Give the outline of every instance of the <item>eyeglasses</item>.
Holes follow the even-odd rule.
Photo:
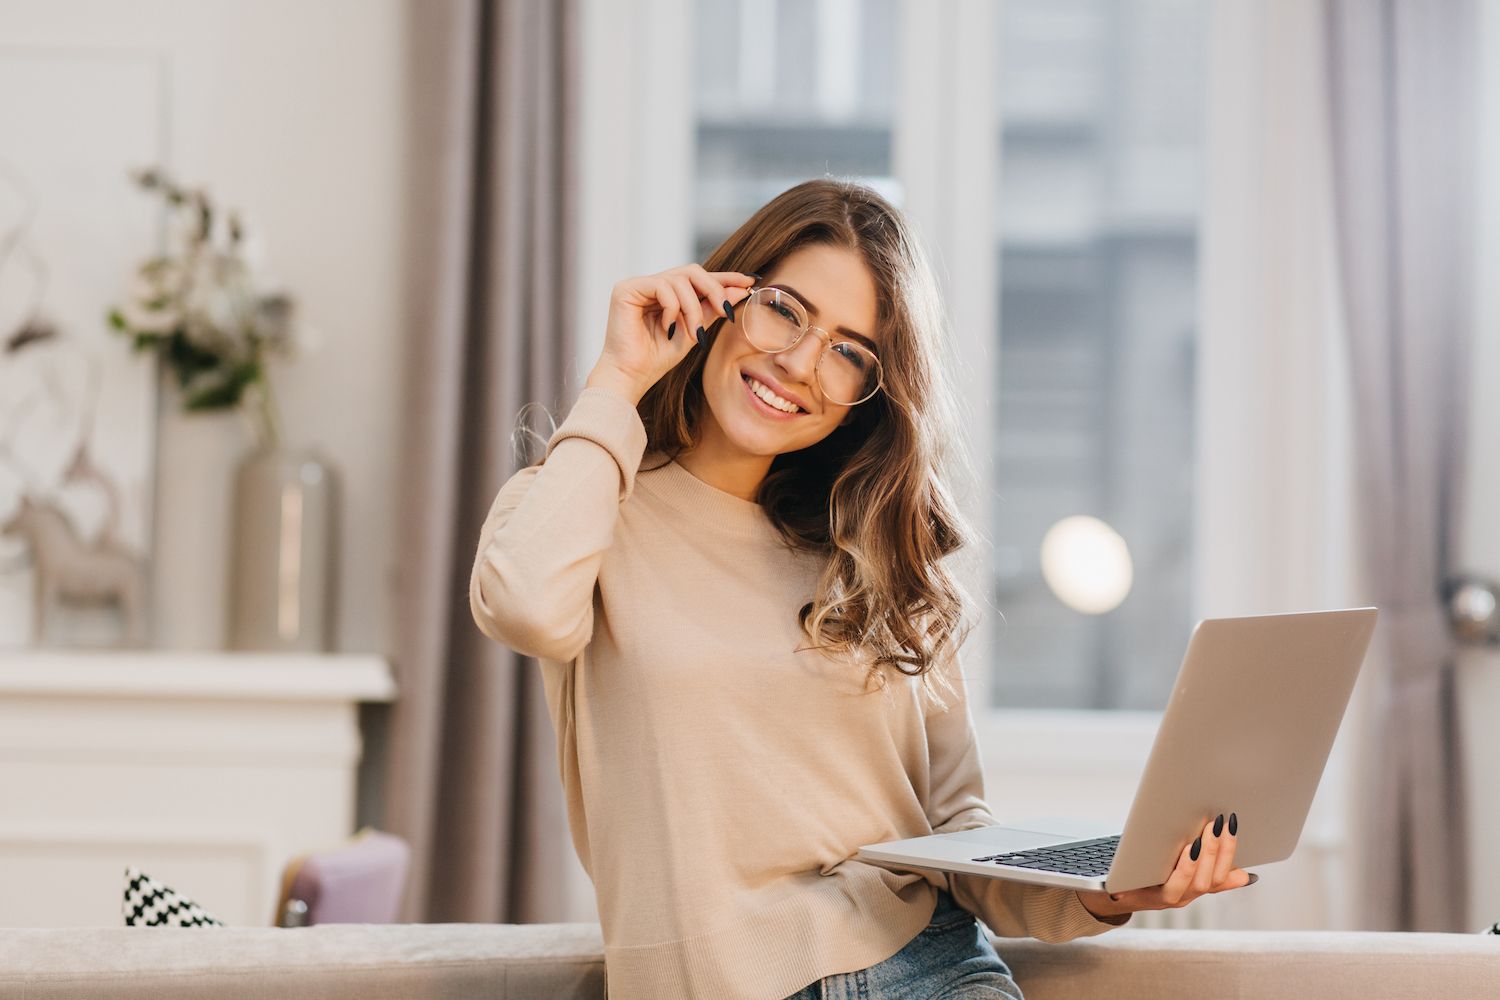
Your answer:
[[[779,353],[793,347],[810,331],[816,332],[826,342],[815,366],[816,378],[827,400],[840,405],[858,405],[873,396],[882,385],[882,368],[878,356],[854,340],[837,339],[825,329],[809,325],[806,308],[789,293],[777,288],[754,287],[738,309],[741,329],[750,344],[765,353]]]

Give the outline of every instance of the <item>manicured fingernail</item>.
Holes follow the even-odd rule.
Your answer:
[[[1247,886],[1255,884],[1258,880],[1258,874],[1252,872],[1249,877],[1249,881],[1247,882]]]
[[[701,342],[705,332],[704,328],[702,326],[698,326],[696,333],[696,341]]]
[[[1219,814],[1216,819],[1213,828],[1213,833],[1216,838],[1222,834],[1225,822],[1225,818],[1223,814]]]
[[[1190,853],[1191,860],[1196,861],[1199,857],[1201,850],[1201,842],[1202,838],[1200,834],[1195,840],[1192,846]]]
[[[1237,835],[1237,815],[1233,812],[1229,815],[1228,825],[1228,829],[1231,836]]]
[[[675,320],[669,327],[667,333],[667,339],[670,340],[673,338],[675,331]]]
[[[727,298],[723,303],[723,307],[730,322],[734,322],[734,316],[733,307]]]

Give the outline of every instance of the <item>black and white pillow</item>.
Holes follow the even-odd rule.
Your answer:
[[[126,926],[225,926],[222,922],[209,915],[198,904],[145,874],[135,867],[126,867],[122,911]]]

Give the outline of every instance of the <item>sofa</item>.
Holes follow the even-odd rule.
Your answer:
[[[605,996],[602,942],[598,924],[326,924],[298,929],[135,927],[0,930],[0,1000],[80,1000],[84,998],[229,998],[233,1000],[448,1000],[594,1000]],[[1029,1000],[1191,1000],[1267,997],[1279,1000],[1500,999],[1500,935],[1351,932],[1273,932],[1127,929],[1054,946],[1034,940],[993,939]]]

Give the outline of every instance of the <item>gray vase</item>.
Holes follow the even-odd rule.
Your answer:
[[[235,477],[227,647],[232,650],[325,652],[332,650],[335,624],[338,500],[338,487],[333,465],[314,449],[269,449],[252,450],[239,464]]]

